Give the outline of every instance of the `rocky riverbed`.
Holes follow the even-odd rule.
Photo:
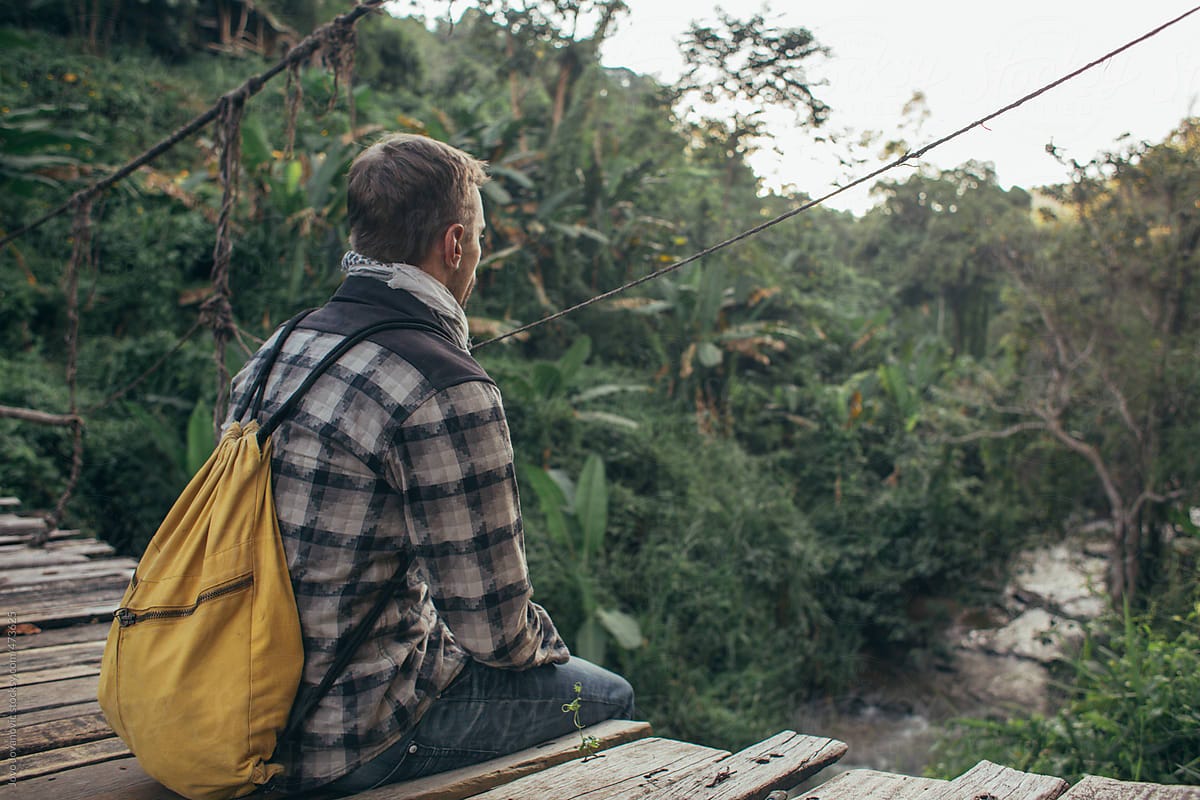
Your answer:
[[[967,715],[1004,714],[1013,710],[1048,710],[1050,665],[1077,647],[1082,638],[1082,624],[1104,612],[1107,601],[1103,593],[1107,563],[1103,553],[1104,539],[1082,536],[1022,554],[999,607],[982,612],[963,613],[948,633],[948,656],[921,670],[872,669],[863,689],[846,698],[811,703],[796,713],[796,730],[839,738],[851,747],[839,766],[842,770],[862,767],[920,776],[928,761],[931,749],[947,719]]]

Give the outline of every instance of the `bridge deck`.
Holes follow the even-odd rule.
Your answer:
[[[40,519],[11,514],[16,501],[0,497],[0,607],[6,616],[10,682],[6,708],[9,745],[5,767],[6,797],[69,800],[160,800],[179,797],[150,779],[106,723],[96,698],[100,661],[112,614],[137,563],[116,555],[110,546],[72,531],[53,531],[41,547],[30,542],[46,531]],[[837,761],[846,751],[846,745],[833,739],[785,731],[737,753],[651,736],[647,723],[613,721],[587,730],[604,744],[600,756],[581,760],[576,752],[579,737],[568,737],[467,769],[362,793],[363,800],[543,800],[641,798],[645,800],[781,800],[788,790]],[[1084,800],[1200,800],[1200,788],[1135,784],[1090,777],[1071,789],[1059,778],[1024,773],[984,761],[952,782],[862,770],[847,771],[801,796],[814,800]]]

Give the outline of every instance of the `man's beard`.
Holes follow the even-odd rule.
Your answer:
[[[460,307],[465,311],[476,284],[476,278],[473,277],[468,285],[462,298],[459,302]]]

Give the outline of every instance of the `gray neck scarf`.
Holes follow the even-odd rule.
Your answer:
[[[383,281],[391,288],[406,291],[421,301],[440,318],[444,320],[459,346],[465,350],[469,350],[469,335],[467,318],[462,308],[445,286],[419,267],[405,263],[384,263],[350,250],[343,257],[341,267],[346,276],[367,277]]]

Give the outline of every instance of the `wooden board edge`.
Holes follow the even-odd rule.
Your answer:
[[[19,786],[22,781],[45,776],[75,768],[122,758],[132,758],[132,754],[121,740],[115,736],[69,747],[22,756],[10,760],[6,766],[8,770],[5,779]]]
[[[814,787],[795,796],[799,800],[865,800],[872,797],[881,800],[912,800],[918,797],[922,800],[943,789],[950,782],[945,780],[895,774],[872,769],[858,768],[843,772]]]
[[[731,800],[748,797],[762,797],[776,790],[790,790],[841,758],[848,750],[847,744],[835,739],[801,734],[789,730],[784,730],[743,750],[717,758],[707,764],[701,764],[690,770],[672,774],[654,796],[663,800],[682,800],[703,796],[712,800]]]
[[[1069,784],[1063,778],[1024,772],[985,760],[977,764],[965,773],[956,778],[932,800],[959,800],[962,796],[976,797],[989,794],[997,800],[1055,800],[1067,791]]]
[[[1165,785],[1149,783],[1123,781],[1099,776],[1087,775],[1081,781],[1070,788],[1059,800],[1148,800],[1200,800],[1200,786],[1176,785]]]
[[[579,757],[580,734],[574,733],[536,746],[476,765],[411,781],[378,788],[355,796],[363,800],[462,800]],[[609,720],[583,729],[583,733],[600,741],[602,751],[648,737],[652,734],[650,723],[639,721]]]

